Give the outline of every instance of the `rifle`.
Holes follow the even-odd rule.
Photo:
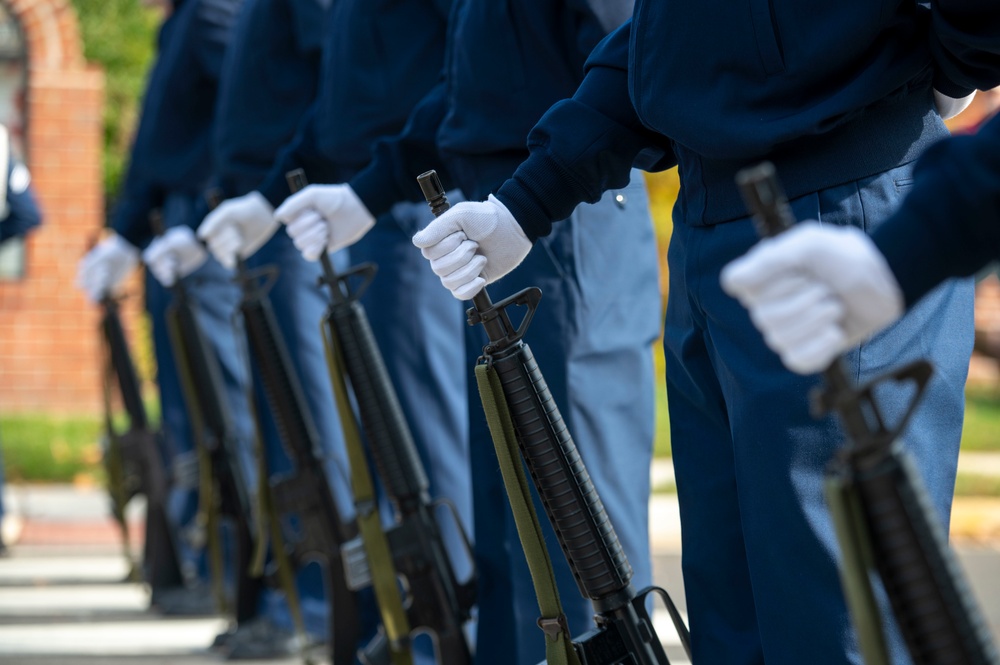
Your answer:
[[[582,595],[593,601],[596,628],[572,641],[573,651],[582,665],[661,665],[669,662],[644,603],[653,593],[663,600],[684,648],[690,658],[689,633],[667,591],[655,586],[636,592],[631,584],[632,570],[615,531],[528,345],[522,340],[541,298],[541,291],[533,286],[494,304],[484,288],[473,299],[473,306],[467,312],[470,325],[482,324],[489,338],[477,367],[488,417],[494,407],[481,380],[488,376],[497,397],[496,407],[509,413],[509,421],[497,423],[507,428],[511,423],[518,447]],[[436,217],[450,208],[437,173],[430,171],[418,177],[418,183]],[[563,639],[568,631],[562,614],[540,618],[539,624],[550,644]],[[506,310],[513,305],[525,306],[526,312],[518,328],[513,326]],[[490,421],[495,441],[500,438]]]
[[[172,531],[166,514],[166,500],[168,485],[158,434],[150,427],[141,393],[140,385],[120,317],[119,302],[107,294],[101,301],[101,328],[107,352],[107,369],[104,384],[105,419],[107,443],[104,453],[113,513],[122,530],[126,556],[132,566],[130,578],[139,577],[132,560],[125,514],[125,506],[137,493],[146,497],[146,526],[143,553],[143,577],[149,584],[154,594],[165,588],[183,586],[183,580]],[[112,383],[116,384],[128,422],[123,432],[114,427],[111,409]]]
[[[360,444],[351,459],[361,536],[348,546],[346,560],[352,564],[349,574],[353,588],[374,585],[383,618],[383,630],[359,655],[367,665],[395,663],[408,648],[409,631],[429,632],[433,638],[438,662],[449,665],[471,664],[471,652],[462,629],[475,602],[475,576],[461,583],[455,575],[435,513],[438,507],[445,507],[462,536],[471,562],[471,548],[452,504],[446,500],[430,500],[428,479],[360,299],[375,275],[373,264],[361,265],[339,275],[327,254],[321,255],[323,274],[322,281],[330,291],[330,305],[323,322],[331,366],[331,377],[338,393],[343,389],[345,376],[350,382],[368,445],[384,490],[394,509],[393,525],[383,530],[373,493],[366,501],[364,479],[371,479]],[[404,579],[408,604],[403,608],[391,595],[396,586],[396,574]],[[287,174],[292,192],[305,187],[304,174],[299,170]],[[342,424],[351,425],[354,417],[348,408],[341,408]],[[346,394],[338,395],[338,404],[346,405]],[[393,589],[379,587],[383,577]],[[360,279],[360,285],[352,289],[352,279]],[[365,521],[372,523],[371,531],[366,532]],[[352,436],[346,432],[350,449]]]
[[[870,576],[876,574],[882,582],[909,653],[916,665],[996,665],[1000,659],[959,567],[913,463],[900,444],[898,438],[915,409],[933,370],[923,359],[886,374],[861,387],[854,387],[840,358],[823,372],[824,384],[812,396],[815,413],[837,412],[848,441],[828,465],[825,490],[842,552],[841,581],[864,658],[869,665],[889,664],[883,629]],[[737,182],[761,236],[775,236],[796,223],[772,164],[766,162],[738,173]],[[874,396],[879,384],[910,382],[917,388],[904,416],[894,428],[887,427]]]
[[[347,582],[340,548],[358,534],[355,522],[344,522],[325,472],[319,437],[300,383],[267,295],[276,277],[276,269],[250,270],[242,259],[237,259],[237,273],[243,296],[240,306],[250,353],[261,378],[261,383],[284,449],[294,465],[294,472],[270,480],[270,495],[275,516],[285,516],[299,525],[295,540],[276,528],[274,534],[275,548],[281,542],[296,568],[318,558],[325,564],[328,599],[332,608],[330,629],[332,662],[336,665],[353,663],[361,630],[357,597]],[[295,598],[288,597],[298,631],[302,625]],[[294,594],[294,583],[290,578],[281,581],[287,596]],[[282,574],[284,550],[276,551],[280,576]]]
[[[218,604],[225,612],[227,605],[222,586],[222,553],[216,516],[220,514],[230,517],[236,529],[235,603],[231,613],[238,624],[256,616],[258,596],[262,588],[262,578],[251,571],[254,545],[263,534],[255,533],[255,513],[248,481],[240,461],[241,453],[227,400],[217,355],[203,333],[197,320],[196,305],[182,280],[178,280],[170,288],[174,298],[165,312],[170,340],[177,362],[184,398],[191,420],[194,437],[198,447],[201,484],[199,499],[206,508],[209,551]],[[162,220],[156,214],[151,221],[155,234],[162,235]]]

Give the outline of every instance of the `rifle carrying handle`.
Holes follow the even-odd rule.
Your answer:
[[[582,594],[591,600],[598,601],[629,588],[632,570],[600,498],[529,347],[520,341],[491,359],[500,381],[522,453],[538,493]],[[434,170],[419,176],[418,182],[436,217],[450,208],[441,183]],[[493,307],[485,289],[472,301],[482,315],[482,304]]]

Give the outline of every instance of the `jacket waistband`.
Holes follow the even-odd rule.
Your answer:
[[[702,157],[677,145],[675,149],[679,164],[681,187],[676,210],[679,221],[694,226],[706,226],[747,217],[748,213],[735,183],[735,175],[740,169],[768,160],[774,163],[789,199],[874,175],[913,161],[931,144],[950,134],[934,107],[930,89],[921,88],[864,109],[854,119],[825,133],[807,136],[782,145],[771,153],[755,159],[715,160]]]

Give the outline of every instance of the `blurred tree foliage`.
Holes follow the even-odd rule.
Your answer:
[[[666,256],[673,226],[671,213],[679,190],[678,170],[674,168],[665,172],[646,174],[646,182],[649,195],[650,207],[656,238],[660,266],[661,308],[665,310],[668,291],[668,270]],[[666,396],[664,355],[661,341],[657,341],[653,347],[655,374],[655,431],[654,450],[657,457],[670,456],[671,448]]]
[[[163,17],[163,8],[143,0],[71,0],[79,20],[86,61],[102,68],[106,76],[104,114],[103,182],[106,206],[112,206],[122,184],[148,73],[155,55],[157,32]],[[143,312],[136,320],[137,329],[131,331],[134,357],[147,392],[153,395],[155,367],[148,319]],[[133,291],[142,292],[141,281],[133,283]]]
[[[657,240],[658,250],[660,258],[660,281],[664,308],[668,289],[668,275],[666,259],[666,254],[672,230],[672,210],[679,191],[679,183],[677,167],[661,173],[647,173],[645,177],[650,201],[650,208]]]
[[[155,52],[156,31],[162,16],[161,10],[145,5],[139,0],[71,0],[80,21],[85,57],[88,62],[100,66],[106,73],[106,95],[104,111],[104,143],[103,164],[105,199],[110,203],[116,196],[127,165],[128,153],[147,73]]]

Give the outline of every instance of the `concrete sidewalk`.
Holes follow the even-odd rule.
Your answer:
[[[225,625],[223,618],[169,619],[150,612],[148,592],[144,586],[123,582],[127,572],[118,527],[111,518],[105,490],[93,487],[17,485],[6,487],[4,498],[9,514],[4,524],[5,538],[13,545],[11,558],[0,559],[0,663],[15,665],[203,665],[221,662],[206,646]],[[955,502],[952,537],[961,561],[994,634],[1000,637],[1000,499],[960,499]],[[680,567],[680,526],[676,494],[657,493],[650,500],[650,518],[655,583],[666,588],[684,614],[686,605]],[[654,622],[674,665],[689,665],[662,609],[654,614]],[[962,457],[962,471],[1000,476],[1000,455],[978,454]],[[137,499],[128,512],[133,544],[141,543],[143,505]],[[657,461],[650,473],[655,486],[672,484],[673,475],[670,461]],[[289,659],[263,665],[289,665],[300,661]]]
[[[0,561],[0,663],[18,665],[208,665],[222,661],[207,648],[216,634],[225,629],[226,621],[219,617],[188,619],[165,618],[149,610],[149,593],[144,585],[124,582],[128,567],[122,551],[120,528],[110,517],[107,495],[102,488],[62,486],[16,485],[7,487],[4,498],[9,514],[3,527],[13,555]],[[653,499],[651,522],[663,525],[655,542],[654,575],[657,584],[666,588],[686,617],[679,557],[679,534],[676,501],[670,494]],[[652,618],[673,665],[689,665],[664,609],[656,609]],[[141,543],[143,504],[137,499],[129,509],[130,531],[134,548]],[[291,665],[302,661],[288,659],[279,661],[255,661],[264,665]]]

